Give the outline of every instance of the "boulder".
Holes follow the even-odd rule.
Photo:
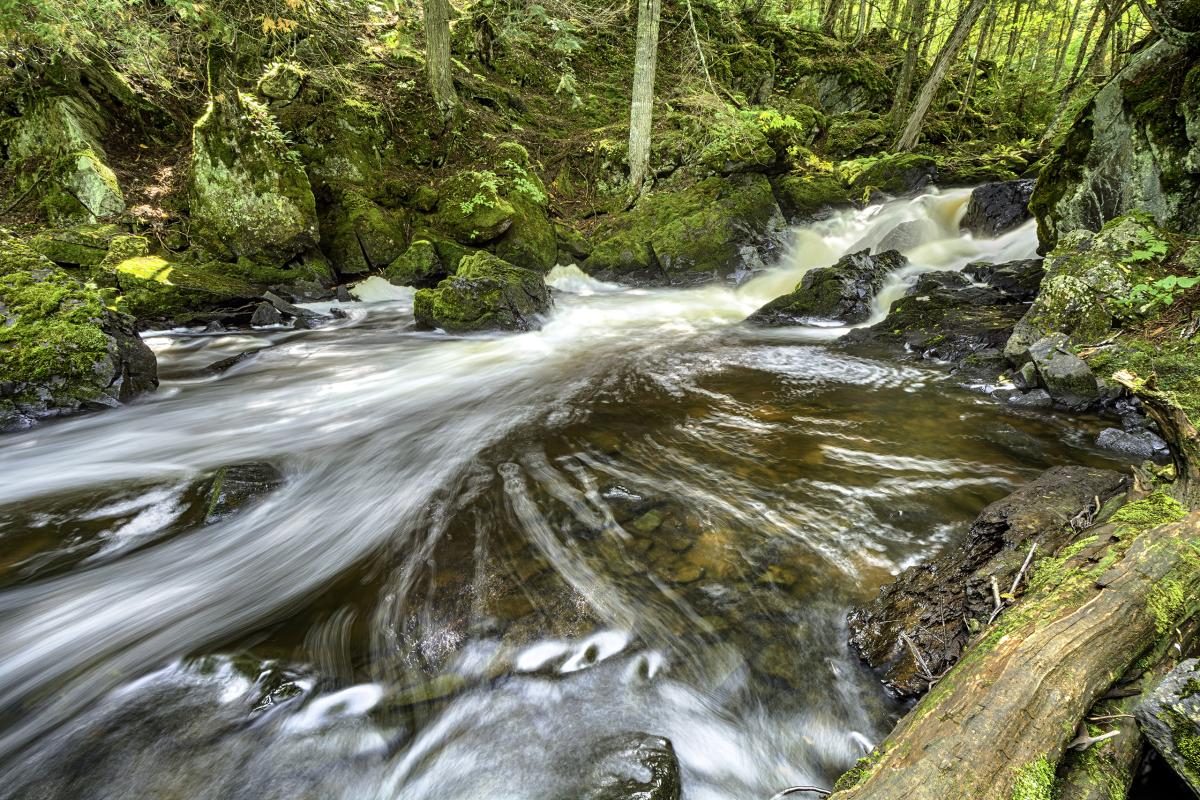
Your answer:
[[[968,264],[962,272],[974,280],[988,285],[1014,301],[1021,302],[1031,301],[1037,296],[1044,274],[1044,263],[1042,259],[1029,259],[999,264],[980,262]]]
[[[513,223],[515,208],[500,195],[500,177],[494,172],[465,171],[454,175],[441,185],[435,221],[438,227],[462,244],[481,245],[499,238]]]
[[[1070,544],[1078,533],[1070,522],[1082,511],[1093,507],[1097,496],[1104,502],[1125,488],[1126,478],[1114,471],[1076,466],[1052,468],[1027,485],[983,509],[958,547],[948,548],[925,563],[907,569],[893,582],[884,587],[876,599],[850,613],[850,642],[869,665],[882,672],[886,683],[903,696],[918,696],[928,689],[928,674],[939,676],[956,662],[971,634],[989,620],[995,606],[991,586],[993,575],[1001,592],[1008,592],[1034,542],[1038,543],[1037,559],[1051,556]],[[926,667],[919,664],[913,650],[920,653]]]
[[[298,64],[284,62],[276,62],[269,65],[259,80],[257,86],[259,94],[271,101],[279,103],[286,103],[296,98],[300,91],[307,74]]]
[[[268,302],[261,302],[256,307],[250,321],[251,326],[262,327],[282,324],[283,318],[281,312]]]
[[[683,190],[657,192],[641,198],[633,209],[609,217],[598,226],[591,239],[591,251],[582,268],[599,279],[646,285],[692,285],[727,278],[736,273],[765,268],[783,239],[785,224],[767,178],[759,173],[707,178]]]
[[[1018,227],[1032,216],[1028,206],[1035,182],[1031,179],[1025,179],[984,184],[975,188],[971,193],[964,216],[959,226],[980,238],[993,238]]]
[[[85,224],[72,227],[44,229],[25,242],[34,250],[60,266],[71,268],[90,268],[98,266],[105,258],[109,251],[112,239],[125,233],[114,224]]]
[[[1135,210],[1147,212],[1164,228],[1200,234],[1200,69],[1189,50],[1161,39],[1140,52],[1083,106],[1041,172],[1029,206],[1037,217],[1042,253],[1053,249],[1065,234],[1080,229],[1097,231],[1109,220]]]
[[[851,188],[861,195],[873,188],[891,195],[900,195],[914,193],[937,180],[938,172],[936,160],[930,156],[912,153],[901,153],[892,155],[883,155],[873,159],[869,165],[855,176],[851,182]]]
[[[751,324],[763,326],[793,325],[816,319],[835,320],[847,323],[861,322],[870,317],[873,298],[880,291],[887,274],[907,264],[905,257],[892,250],[873,256],[864,250],[844,257],[831,267],[809,270],[794,291],[776,299],[754,312],[747,320]]]
[[[832,173],[810,172],[799,172],[780,176],[772,179],[772,187],[780,208],[788,220],[795,224],[828,217],[836,208],[853,206],[853,199],[849,190]]]
[[[763,130],[746,115],[723,117],[706,129],[710,132],[710,139],[700,154],[700,162],[705,168],[720,174],[767,171],[776,163],[777,155]]]
[[[275,466],[264,462],[249,462],[221,467],[202,486],[202,496],[205,512],[204,523],[209,524],[225,519],[257,502],[283,483],[283,476]]]
[[[1134,715],[1143,734],[1194,792],[1200,796],[1200,660],[1193,658],[1182,662],[1171,671],[1146,699],[1135,708]]]
[[[415,239],[404,253],[396,259],[388,266],[383,275],[390,283],[400,286],[412,286],[420,288],[430,288],[449,275],[444,267],[433,244],[428,239]]]
[[[1100,391],[1095,377],[1088,365],[1071,350],[1068,337],[1064,334],[1055,334],[1036,341],[1028,350],[1032,362],[1036,368],[1041,383],[1056,403],[1074,411],[1082,411],[1096,404],[1100,399]]]
[[[680,800],[681,790],[679,763],[670,740],[649,734],[636,732],[613,736],[599,742],[592,760],[593,766],[587,784],[589,788],[583,796],[587,800]]]
[[[1036,300],[1016,327],[1004,353],[1018,365],[1028,361],[1028,348],[1036,341],[1054,333],[1066,333],[1073,345],[1094,342],[1106,337],[1113,325],[1114,315],[1108,299],[1128,293],[1132,287],[1131,272],[1125,265],[1135,252],[1144,248],[1147,237],[1156,235],[1155,228],[1140,217],[1128,216],[1109,222],[1096,234],[1083,230],[1065,236],[1044,262],[1045,273]]]
[[[548,272],[558,261],[558,242],[555,226],[549,216],[549,196],[543,183],[534,170],[526,150],[516,142],[505,142],[497,148],[498,165],[496,171],[500,179],[500,195],[513,208],[511,225],[491,248],[499,257],[516,265],[542,273]]]
[[[529,330],[539,326],[538,316],[549,311],[552,303],[549,291],[540,274],[509,263],[488,252],[478,252],[462,259],[455,274],[439,283],[435,289],[421,289],[415,294],[414,313],[418,326],[429,329],[438,328],[452,333],[488,330]]]
[[[306,172],[268,110],[252,98],[228,89],[210,102],[207,112],[194,124],[192,156],[188,190],[192,238],[214,253],[230,257],[261,258],[280,265],[318,243],[319,233],[314,196]]]
[[[1169,449],[1166,443],[1154,433],[1145,429],[1134,432],[1125,431],[1117,428],[1105,428],[1097,437],[1096,444],[1100,447],[1134,460],[1141,461],[1169,456]]]
[[[110,310],[100,292],[85,286],[62,269],[6,233],[0,231],[0,430],[27,427],[39,419],[96,408],[115,406],[158,387],[156,357],[137,335],[130,317]]]
[[[329,190],[330,202],[322,210],[320,217],[321,249],[341,276],[360,276],[370,271],[387,267],[404,252],[408,245],[408,220],[403,212],[384,208],[356,189],[339,188]]]

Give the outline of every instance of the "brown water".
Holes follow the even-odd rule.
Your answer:
[[[764,798],[793,783],[827,784],[885,733],[899,710],[846,648],[845,613],[900,570],[955,540],[983,506],[1054,463],[1110,463],[1090,445],[1099,424],[1001,405],[960,387],[934,366],[849,355],[830,342],[840,328],[753,330],[738,323],[759,304],[794,285],[802,272],[907,219],[922,219],[929,233],[882,295],[876,319],[917,270],[1028,256],[1034,243],[1029,228],[993,242],[971,242],[955,233],[964,194],[959,191],[847,214],[802,232],[784,264],[740,289],[624,290],[560,268],[549,279],[559,290],[556,310],[543,331],[516,336],[457,338],[411,330],[411,293],[367,285],[345,324],[320,331],[154,337],[165,385],[144,404],[0,438],[0,798],[578,798],[590,784],[597,743],[612,734],[640,730],[671,738],[681,760],[685,798]],[[209,520],[206,477],[227,464],[275,464],[283,482],[232,513]],[[215,377],[203,366],[256,347],[258,355]]]

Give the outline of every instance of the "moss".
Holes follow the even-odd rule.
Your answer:
[[[840,115],[831,118],[826,136],[818,144],[821,150],[835,159],[846,159],[876,151],[886,146],[892,133],[889,121],[882,117],[864,113]]]
[[[1140,500],[1123,506],[1109,520],[1117,526],[1116,533],[1120,536],[1132,536],[1158,526],[1178,521],[1186,515],[1186,510],[1179,502],[1162,491],[1156,491]]]
[[[557,260],[557,240],[553,223],[549,215],[549,196],[543,183],[531,166],[527,152],[516,142],[504,142],[497,149],[497,156],[500,160],[496,169],[500,196],[512,209],[511,224],[494,246],[495,253],[505,261],[539,272],[546,272],[554,266]]]
[[[852,789],[864,782],[881,760],[886,751],[882,747],[874,749],[871,753],[858,759],[855,765],[838,777],[834,784],[833,789],[835,793]]]
[[[775,163],[778,157],[762,126],[753,115],[737,115],[720,116],[708,129],[709,137],[698,159],[704,167],[714,172],[724,174],[765,170]]]
[[[1018,769],[1012,792],[1010,796],[1011,800],[1052,800],[1055,773],[1054,768],[1044,756]]]
[[[321,215],[321,248],[342,275],[359,275],[374,269],[385,268],[404,253],[409,241],[409,220],[404,213],[383,208],[357,189],[342,189],[331,192],[332,199]]]
[[[850,186],[861,193],[872,188],[891,194],[901,194],[912,191],[927,184],[937,176],[937,161],[931,156],[914,153],[901,153],[890,155],[886,154],[868,160],[864,168],[851,179]]]
[[[781,176],[772,181],[772,186],[781,209],[788,219],[794,221],[802,221],[814,218],[835,208],[851,205],[853,201],[850,191],[831,173],[811,172],[803,172]]]
[[[1128,789],[1130,774],[1125,767],[1114,762],[1110,756],[1106,741],[1082,751],[1068,751],[1064,757],[1059,771],[1061,775],[1082,775],[1091,793],[1088,797],[1097,797],[1101,800],[1125,800]],[[1055,789],[1061,789],[1062,781],[1060,777]],[[1098,735],[1098,731],[1090,731],[1091,735]]]
[[[1195,355],[1200,346],[1200,336],[1186,341],[1175,337],[1150,341],[1137,335],[1120,337],[1112,346],[1096,351],[1087,357],[1088,364],[1099,376],[1107,377],[1123,369],[1144,378],[1154,376],[1157,389],[1170,394],[1195,424],[1200,421],[1200,360]]]
[[[99,265],[107,255],[110,243],[115,236],[121,234],[121,230],[112,224],[93,224],[61,229],[51,229],[42,231],[28,241],[28,246],[59,265],[77,267],[94,267]]]
[[[489,171],[463,171],[444,182],[440,187],[438,207],[435,224],[458,242],[477,245],[495,240],[511,226],[515,211],[512,205],[500,196],[500,179],[496,173]]]
[[[461,260],[455,275],[442,281],[435,289],[419,289],[414,300],[414,315],[419,325],[428,328],[440,328],[449,332],[470,332],[488,330],[527,330],[536,326],[536,315],[548,310],[551,302],[548,289],[538,273],[510,264],[490,253],[478,252]]]
[[[397,258],[383,273],[384,277],[393,284],[404,286],[430,287],[448,275],[433,244],[428,239],[418,239],[413,241],[403,255]]]

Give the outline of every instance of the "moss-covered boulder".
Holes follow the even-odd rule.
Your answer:
[[[193,149],[188,191],[192,239],[212,252],[227,257],[263,258],[281,265],[318,242],[319,234],[314,195],[304,168],[267,109],[252,98],[231,90],[212,99],[205,114],[196,122],[193,132]]]
[[[1141,731],[1194,793],[1200,795],[1200,660],[1192,658],[1180,663],[1139,703],[1134,712]]]
[[[28,246],[60,266],[72,268],[90,268],[98,266],[106,257],[113,239],[124,234],[121,228],[111,224],[86,224],[73,227],[44,229],[27,241]]]
[[[132,319],[108,308],[100,291],[88,288],[53,263],[5,232],[0,231],[0,430],[26,427],[38,419],[120,404],[157,387],[155,356],[133,330]]]
[[[448,271],[443,265],[432,242],[426,239],[415,239],[404,253],[389,265],[383,274],[384,278],[395,285],[402,286],[412,286],[420,288],[431,288],[448,276]]]
[[[794,291],[775,299],[750,315],[746,322],[759,326],[781,326],[801,324],[814,320],[835,320],[847,323],[863,322],[870,317],[874,297],[879,292],[887,275],[905,265],[907,260],[897,251],[887,251],[873,256],[866,250],[844,256],[834,266],[809,270]]]
[[[257,88],[260,95],[272,102],[283,103],[291,101],[299,94],[307,74],[303,68],[296,64],[288,62],[274,62],[268,66],[258,81]]]
[[[849,189],[831,172],[797,172],[773,178],[772,186],[780,208],[789,221],[796,223],[819,219],[828,215],[835,209],[852,205],[854,199]]]
[[[521,145],[508,141],[499,146],[496,156],[498,161],[496,173],[500,179],[500,195],[513,209],[511,224],[491,248],[500,258],[522,267],[545,273],[557,263],[557,239],[554,225],[549,216],[549,196],[543,183],[535,171],[527,153]]]
[[[350,188],[329,190],[329,201],[320,214],[320,230],[321,248],[339,274],[346,276],[355,276],[386,267],[405,252],[409,239],[409,220],[404,212],[384,208],[356,189]]]
[[[600,225],[592,236],[591,251],[583,265],[588,273],[605,280],[654,285],[690,285],[725,278],[737,272],[765,267],[782,239],[784,221],[767,178],[759,173],[706,179],[686,189],[653,193],[642,198],[632,210],[611,216]]]
[[[708,128],[708,140],[700,154],[700,163],[710,171],[721,174],[769,170],[777,162],[777,152],[752,114],[724,116]]]
[[[1082,108],[1040,174],[1030,205],[1038,220],[1042,252],[1049,252],[1066,233],[1080,229],[1096,231],[1107,221],[1134,210],[1150,213],[1159,224],[1172,230],[1200,233],[1200,69],[1190,51],[1160,40],[1137,55]]]
[[[452,333],[491,330],[529,330],[539,327],[538,317],[550,309],[552,300],[542,276],[536,272],[511,264],[490,253],[478,252],[461,260],[455,275],[444,280],[434,289],[421,289],[415,294],[414,313],[418,326],[426,328],[439,328]]]
[[[497,239],[508,230],[513,223],[515,208],[501,196],[501,178],[493,171],[465,171],[452,176],[440,186],[435,224],[458,242],[471,245],[482,245]]]
[[[916,192],[936,181],[938,175],[937,160],[930,156],[913,153],[899,153],[897,154],[886,154],[866,160],[866,164],[856,172],[850,181],[851,188],[861,195],[873,189],[892,195],[900,195]]]
[[[29,103],[22,114],[5,120],[0,126],[0,144],[6,155],[6,169],[17,197],[32,191],[40,200],[41,209],[53,224],[89,222],[118,215],[125,211],[124,196],[101,143],[109,127],[101,113],[78,98],[64,95],[45,98]]]
[[[831,117],[825,137],[819,144],[820,149],[830,157],[837,159],[849,159],[874,153],[886,147],[892,134],[890,122],[884,117],[866,112],[856,114],[842,115]]]
[[[1061,238],[1058,246],[1045,260],[1045,273],[1038,296],[1016,327],[1005,348],[1005,355],[1019,365],[1029,361],[1029,348],[1037,341],[1056,333],[1066,334],[1071,344],[1078,345],[1099,341],[1111,331],[1114,320],[1113,299],[1127,295],[1132,288],[1136,265],[1150,242],[1159,241],[1160,232],[1144,217],[1130,216],[1110,221],[1097,234],[1083,229]]]

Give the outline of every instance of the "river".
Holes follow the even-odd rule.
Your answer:
[[[674,742],[687,800],[766,798],[792,783],[828,784],[886,732],[901,711],[846,646],[845,613],[900,570],[955,540],[983,506],[1055,463],[1112,464],[1092,443],[1098,424],[1045,411],[1010,408],[958,385],[937,365],[851,355],[832,343],[844,328],[752,329],[739,323],[753,310],[794,286],[802,274],[911,220],[920,238],[876,301],[875,322],[919,271],[1032,257],[1036,241],[1031,223],[994,241],[973,241],[956,230],[968,192],[956,189],[842,214],[800,230],[779,266],[734,288],[634,289],[596,282],[572,267],[550,273],[557,304],[542,330],[518,335],[455,337],[413,329],[411,291],[369,280],[336,325],[312,331],[149,335],[164,382],[155,397],[0,439],[0,798],[581,798],[594,783],[598,749],[614,734],[643,730]],[[279,483],[236,513],[212,514],[198,486],[222,466],[273,464]],[[217,375],[204,367],[247,350],[256,353]]]

